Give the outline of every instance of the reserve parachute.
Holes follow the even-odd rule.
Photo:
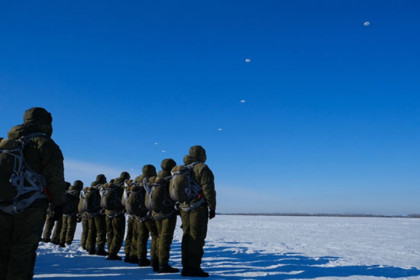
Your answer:
[[[33,133],[15,140],[3,139],[0,143],[0,211],[13,215],[21,213],[37,199],[47,198],[46,189],[46,181],[44,176],[34,171],[26,162],[23,151],[25,147],[33,138],[46,135],[42,133]]]

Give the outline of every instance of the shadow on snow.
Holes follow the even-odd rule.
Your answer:
[[[210,273],[209,279],[299,279],[313,279],[319,277],[335,277],[333,278],[356,276],[363,276],[395,278],[420,276],[420,270],[416,268],[406,269],[397,267],[376,265],[368,266],[359,265],[355,266],[341,266],[335,263],[339,258],[334,256],[310,257],[303,256],[297,253],[277,254],[271,254],[254,251],[250,251],[245,244],[232,242],[219,245],[210,243],[206,245],[202,268]],[[61,249],[56,249],[51,254],[47,250],[39,247],[35,270],[35,279],[73,279],[84,280],[107,279],[122,279],[126,280],[143,279],[187,279],[179,274],[155,274],[150,267],[143,268],[120,261],[108,261],[105,257],[91,256],[79,249],[70,250],[79,244],[73,244],[71,248]],[[174,241],[171,253],[171,263],[174,267],[181,268],[180,241]]]

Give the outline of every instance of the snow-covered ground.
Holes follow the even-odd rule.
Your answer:
[[[256,216],[228,216],[220,215],[209,222],[209,228],[202,268],[210,273],[210,279],[374,279],[420,279],[420,219],[396,218],[310,217]],[[60,248],[56,245],[40,243],[35,271],[35,279],[122,279],[126,280],[137,279],[186,279],[179,274],[158,274],[153,272],[151,268],[143,268],[120,261],[109,261],[104,257],[89,255],[79,247],[80,242],[81,224],[78,224],[74,243],[66,248]],[[181,268],[180,244],[182,233],[178,221],[171,253],[171,265]],[[124,256],[123,247],[119,255]]]

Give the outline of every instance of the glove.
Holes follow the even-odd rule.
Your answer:
[[[213,219],[216,215],[216,213],[214,209],[210,209],[209,214],[209,219]]]
[[[54,221],[58,221],[58,220],[62,219],[63,213],[63,206],[55,206],[54,209],[54,213],[53,217],[52,217]]]

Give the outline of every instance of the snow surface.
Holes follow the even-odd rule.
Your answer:
[[[209,222],[209,227],[202,268],[210,273],[210,279],[342,279],[420,279],[420,219],[402,218],[361,218],[339,217],[305,217],[220,215]],[[81,224],[78,224],[74,243],[66,248],[60,248],[56,245],[40,243],[35,270],[35,279],[84,279],[88,280],[103,279],[187,279],[179,274],[158,274],[153,272],[151,268],[143,268],[120,261],[108,261],[105,257],[88,255],[80,246]],[[171,253],[171,265],[181,269],[180,243],[182,234],[179,218]],[[123,247],[119,253],[123,257]]]

